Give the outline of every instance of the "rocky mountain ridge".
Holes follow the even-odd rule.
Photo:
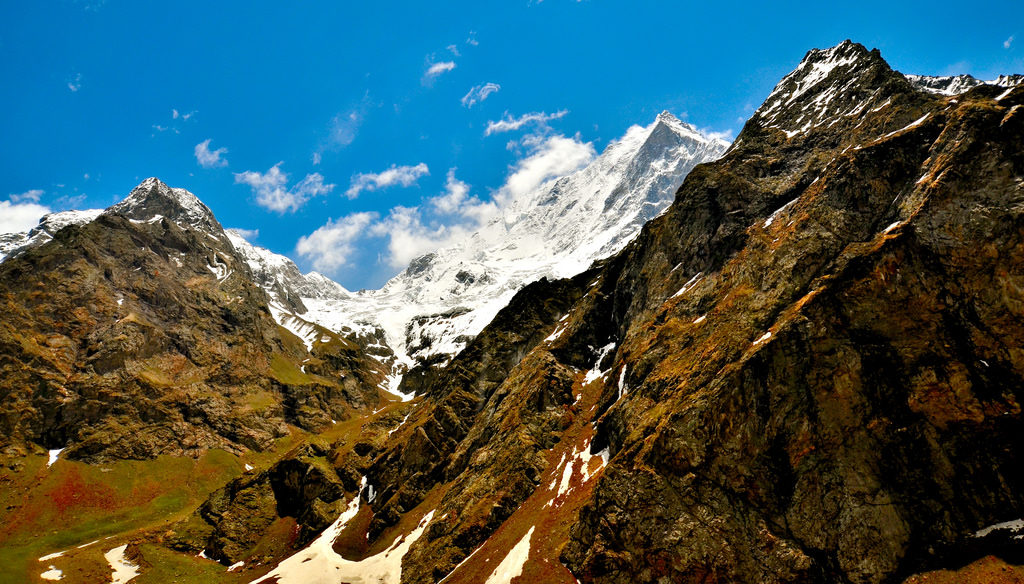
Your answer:
[[[198,456],[211,447],[234,451],[267,448],[273,439],[286,434],[288,422],[314,431],[379,401],[387,369],[352,339],[319,328],[313,342],[298,339],[272,319],[267,297],[209,209],[184,189],[172,189],[156,179],[147,179],[120,203],[101,213],[61,214],[62,228],[50,235],[55,215],[45,219],[28,245],[0,263],[0,291],[8,308],[0,320],[0,368],[3,372],[3,446],[11,452],[24,452],[32,442],[83,460],[147,458],[166,453]]]
[[[529,285],[445,367],[425,377],[412,411],[387,433],[361,439],[362,449],[340,442],[323,452],[350,497],[332,493],[314,505],[351,500],[358,515],[342,513],[330,529],[340,565],[370,568],[377,552],[404,533],[415,539],[401,561],[401,582],[482,582],[513,561],[523,582],[898,582],[921,570],[956,569],[995,549],[1013,559],[1013,521],[1024,513],[1018,448],[1024,368],[1017,350],[1024,334],[1018,279],[1024,274],[1018,206],[1024,183],[1024,90],[983,85],[951,98],[923,91],[863,46],[848,42],[809,55],[770,95],[723,158],[690,172],[667,212],[650,222],[622,252],[575,278]],[[222,540],[209,540],[228,563],[248,553],[222,544],[260,526],[240,520],[229,495],[205,518]],[[279,582],[297,581],[299,572],[274,571]],[[369,537],[369,548],[346,544]]]
[[[983,581],[1020,581],[1024,477],[1019,445],[1024,423],[1024,232],[1019,201],[1024,197],[1024,87],[981,84],[951,97],[923,89],[863,46],[849,42],[812,52],[774,88],[724,156],[689,171],[667,209],[647,223],[619,252],[566,279],[541,278],[526,285],[452,358],[402,381],[417,396],[410,401],[371,401],[386,367],[359,384],[363,404],[343,423],[317,426],[327,396],[313,384],[284,385],[285,403],[316,404],[301,417],[314,432],[279,457],[226,483],[186,519],[130,537],[138,558],[185,558],[196,574],[215,560],[232,569],[207,578],[249,582],[372,581],[399,582],[663,582],[876,583],[932,581],[940,569]],[[93,265],[111,248],[127,267],[110,266],[116,290],[124,269],[170,270],[144,262],[174,239],[174,222],[132,220],[112,213],[0,264],[0,282],[23,282],[5,293],[18,318],[0,332],[10,336],[3,379],[54,393],[35,380],[63,343],[25,334],[53,303],[35,277],[72,280],[67,264],[88,275],[89,289],[107,290]],[[199,301],[175,291],[168,303],[151,294],[142,303],[175,328],[163,311],[179,303],[217,328],[262,337],[305,373],[314,365],[321,384],[359,373],[327,369],[325,329],[277,315],[301,334],[295,337],[269,319],[275,305],[252,279],[245,255],[224,250],[222,270],[200,253],[186,265],[204,291],[220,285],[265,300],[237,307],[242,317],[224,323],[215,292]],[[39,407],[46,422],[29,427],[64,429],[63,421]],[[352,346],[346,356],[363,364],[373,347]],[[16,420],[26,401],[9,402],[3,420]],[[72,292],[73,296],[100,305],[103,294]],[[104,244],[104,233],[132,244]],[[95,326],[70,311],[82,330]],[[22,357],[28,346],[50,347]]]

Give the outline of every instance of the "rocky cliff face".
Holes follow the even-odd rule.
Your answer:
[[[501,572],[543,582],[896,582],[922,570],[958,568],[985,553],[1019,554],[1019,541],[982,527],[1024,516],[1024,465],[1019,453],[1024,389],[1024,252],[1020,200],[1024,193],[1024,88],[981,84],[953,98],[923,90],[862,46],[849,42],[809,52],[796,71],[782,80],[721,160],[694,168],[676,194],[674,203],[618,255],[573,279],[527,286],[447,367],[405,379],[423,395],[399,425],[358,452],[335,450],[330,465],[364,476],[356,517],[343,514],[330,533],[371,542],[364,548],[335,547],[347,566],[376,566],[374,553],[405,533],[416,537],[401,563],[402,582],[479,582]],[[284,569],[274,575],[285,583],[299,576]]]
[[[235,452],[268,447],[273,439],[286,434],[289,423],[314,431],[378,403],[386,369],[350,339],[323,329],[308,346],[272,320],[267,298],[213,215],[191,194],[149,178],[122,202],[90,221],[69,224],[0,264],[0,293],[6,306],[0,319],[0,438],[8,452],[23,452],[33,443],[49,449],[68,448],[64,456],[85,460],[148,458],[164,453],[196,456],[213,447]]]
[[[392,357],[361,337],[340,337],[299,317],[268,300],[245,255],[209,225],[179,193],[135,217],[108,213],[0,264],[0,282],[9,311],[0,318],[0,378],[6,447],[73,444],[72,456],[88,459],[193,451],[202,444],[256,448],[286,422],[319,431],[273,461],[225,484],[183,522],[139,538],[240,568],[251,581],[518,582],[665,582],[876,583],[1019,578],[1022,554],[1024,391],[1024,88],[1011,76],[996,84],[914,78],[892,70],[877,52],[847,41],[828,50],[813,50],[775,88],[722,158],[692,169],[666,211],[649,222],[624,249],[569,279],[540,279],[524,287],[455,356],[407,373],[399,390],[418,394],[412,402],[384,401],[376,391]],[[432,314],[429,322],[452,322],[458,310]],[[429,257],[409,270],[430,271]]]

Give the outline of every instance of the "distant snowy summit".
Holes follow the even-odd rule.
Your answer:
[[[1024,75],[1001,75],[993,80],[980,80],[970,75],[965,74],[953,76],[929,76],[909,74],[903,75],[915,86],[928,92],[948,96],[958,95],[981,85],[992,85],[1007,88],[1015,87],[1024,83]]]
[[[716,160],[730,147],[728,142],[705,134],[664,111],[648,126],[633,126],[588,165],[568,175],[551,180],[507,203],[497,218],[461,242],[418,258],[380,289],[341,299],[302,300],[311,311],[302,317],[328,327],[368,325],[382,328],[395,354],[411,363],[455,354],[492,319],[524,285],[544,277],[568,277],[580,273],[597,260],[614,255],[638,234],[644,224],[667,209],[684,177],[699,163]]]

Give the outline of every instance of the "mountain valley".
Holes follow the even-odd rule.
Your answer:
[[[1024,417],[1024,78],[926,77],[895,72],[878,52],[847,41],[828,49],[813,49],[775,88],[729,145],[664,112],[647,126],[634,126],[590,164],[507,203],[498,218],[460,244],[418,258],[380,290],[354,292],[224,228],[196,195],[151,177],[107,209],[50,214],[31,232],[0,236],[0,425],[1,558],[13,582],[107,582],[120,565],[134,582],[392,583],[633,582],[1024,582]]]

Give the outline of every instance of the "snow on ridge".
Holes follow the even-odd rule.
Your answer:
[[[1006,88],[1010,90],[1024,83],[1024,75],[1000,75],[994,80],[980,80],[968,74],[963,74],[952,76],[932,76],[912,74],[904,74],[905,78],[918,89],[934,94],[946,96],[955,96],[981,85],[992,85]]]
[[[104,209],[88,209],[86,210],[72,210],[50,213],[43,216],[37,226],[26,232],[20,233],[0,234],[0,262],[21,250],[48,242],[60,230],[70,225],[83,225],[92,221],[103,213]]]
[[[729,146],[725,141],[706,136],[666,111],[648,126],[634,126],[585,167],[547,183],[509,204],[498,218],[462,242],[420,258],[378,290],[366,291],[340,300],[302,301],[309,310],[303,317],[331,329],[339,324],[381,327],[400,362],[410,364],[433,355],[453,355],[463,348],[468,339],[479,333],[522,287],[538,279],[571,277],[589,268],[594,261],[614,255],[638,234],[645,223],[663,212],[671,204],[676,189],[693,166],[719,158]]]

